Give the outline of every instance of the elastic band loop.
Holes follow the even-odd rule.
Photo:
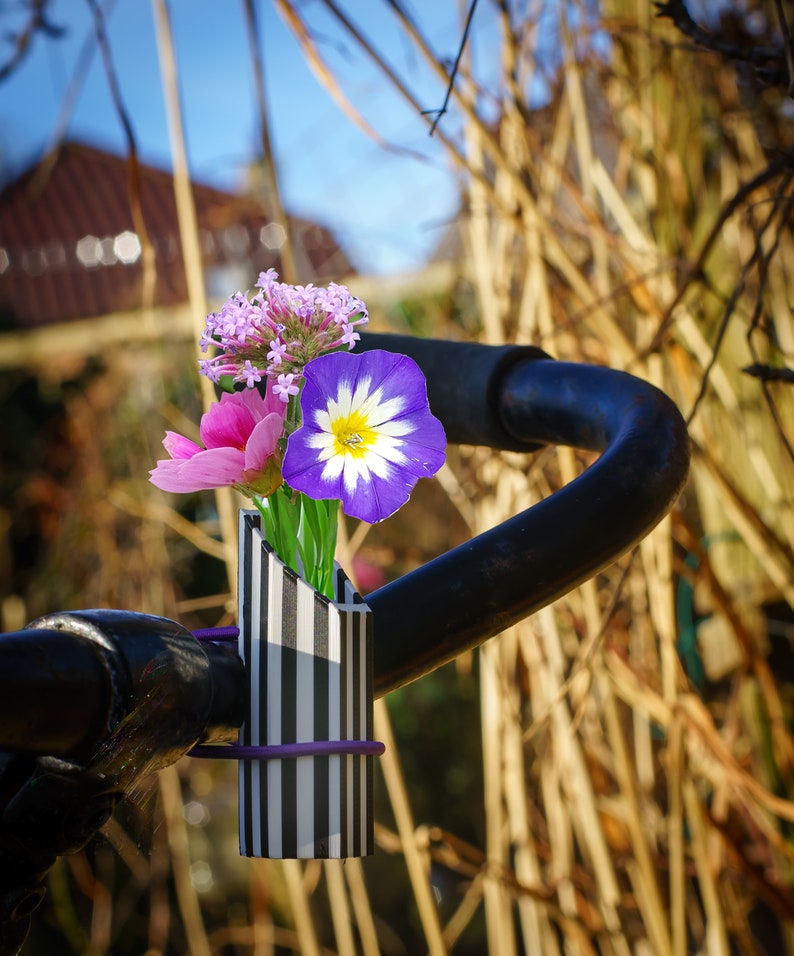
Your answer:
[[[256,746],[235,744],[198,745],[188,752],[188,756],[200,758],[245,760],[250,759],[266,760],[295,758],[306,756],[350,755],[359,756],[379,756],[385,752],[385,745],[379,741],[338,740],[340,741],[313,741],[289,744]]]
[[[205,628],[194,630],[192,633],[195,638],[200,641],[207,641],[226,642],[237,641],[239,634],[239,629],[235,626],[227,626],[223,627]]]

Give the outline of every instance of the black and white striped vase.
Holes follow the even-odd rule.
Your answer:
[[[245,664],[249,683],[249,713],[240,733],[240,744],[271,749],[277,756],[264,760],[247,758],[239,761],[240,847],[244,856],[280,858],[342,858],[369,855],[373,850],[372,786],[373,758],[370,744],[373,734],[372,699],[372,612],[337,565],[335,602],[328,600],[281,562],[265,539],[259,512],[243,510],[239,520],[239,652]]]

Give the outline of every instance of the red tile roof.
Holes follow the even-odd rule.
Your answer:
[[[0,192],[0,329],[20,329],[137,308],[141,305],[142,264],[131,211],[127,160],[86,145],[66,143]],[[206,271],[232,264],[243,267],[244,282],[252,286],[259,272],[272,266],[280,272],[279,239],[283,232],[264,211],[260,201],[196,184],[192,186]],[[140,166],[141,207],[146,228],[154,246],[157,278],[154,304],[164,306],[187,300],[171,174],[148,166]],[[339,279],[353,270],[329,230],[314,223],[289,217],[296,244],[301,282]]]

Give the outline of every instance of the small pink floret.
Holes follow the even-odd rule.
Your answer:
[[[272,386],[272,393],[277,396],[285,405],[289,402],[290,396],[298,394],[299,390],[299,386],[292,383],[296,376],[291,373],[278,375],[277,383]]]

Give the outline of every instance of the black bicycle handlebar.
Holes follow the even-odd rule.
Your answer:
[[[24,631],[0,635],[0,751],[71,758],[77,761],[89,761],[104,774],[125,781],[108,765],[98,766],[97,748],[100,741],[106,760],[115,751],[113,736],[123,732],[125,740],[140,736],[150,752],[150,766],[143,767],[140,758],[133,763],[137,774],[155,770],[177,760],[201,738],[233,741],[244,718],[244,668],[235,646],[196,641],[184,626],[161,617],[119,610],[94,609],[52,614],[38,619]]]

